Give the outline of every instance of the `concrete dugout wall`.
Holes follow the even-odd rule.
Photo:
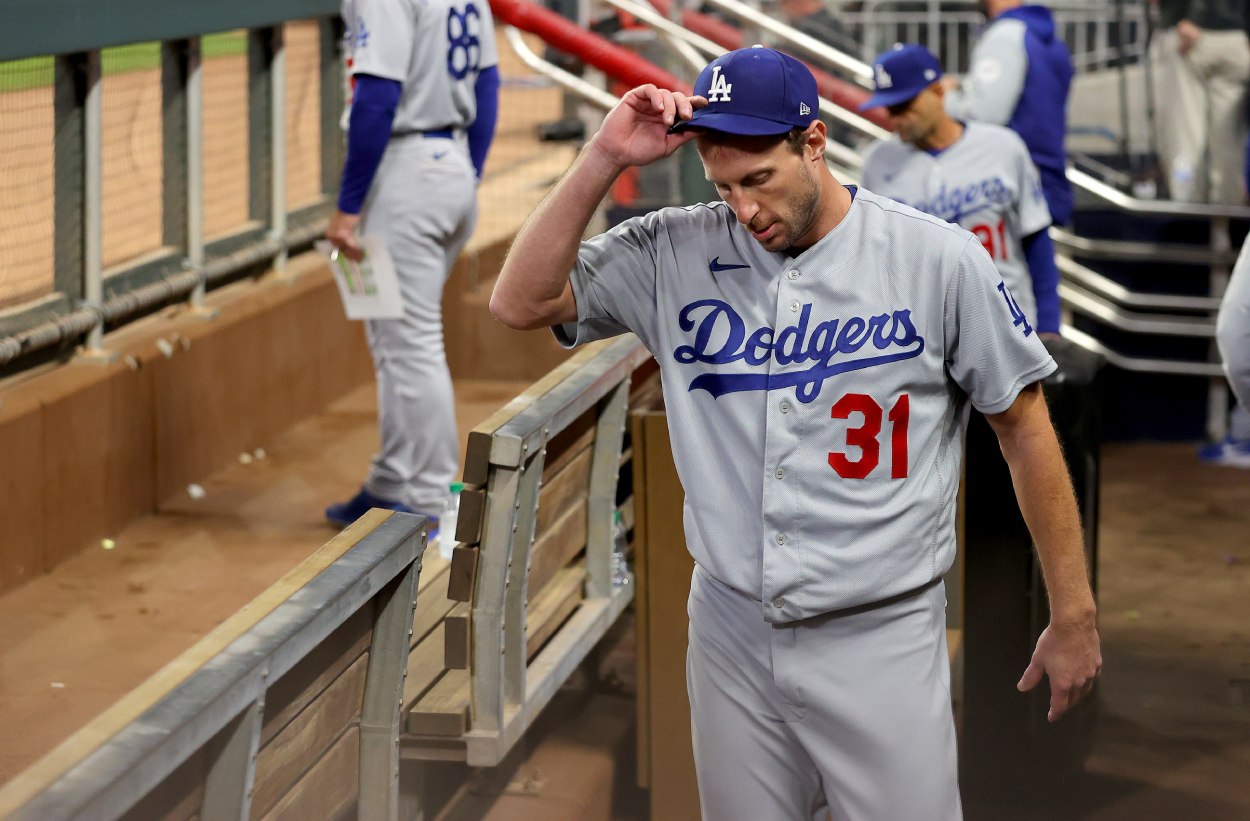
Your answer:
[[[287,269],[294,282],[269,278],[235,284],[209,294],[208,304],[220,312],[211,322],[186,316],[181,310],[168,311],[127,326],[106,337],[106,347],[119,355],[108,365],[73,363],[18,375],[0,384],[0,533],[0,594],[52,569],[73,554],[113,534],[134,519],[157,511],[162,502],[297,422],[372,379],[373,370],[361,323],[346,320],[334,282],[318,254],[294,258]],[[444,307],[448,357],[454,378],[537,379],[567,356],[548,332],[517,333],[491,319],[485,305],[508,242],[502,240],[463,254],[445,288]]]

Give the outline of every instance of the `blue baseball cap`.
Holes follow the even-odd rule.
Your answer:
[[[860,111],[881,106],[891,106],[911,100],[942,76],[941,64],[936,56],[923,45],[898,43],[877,57],[873,64],[875,85],[875,94],[858,107]]]
[[[699,75],[694,86],[694,95],[706,98],[708,105],[695,111],[692,118],[676,124],[670,129],[670,133],[699,128],[740,135],[783,135],[795,127],[807,128],[817,116],[819,102],[816,82],[810,70],[799,60],[770,48],[755,46],[729,52],[708,64]]]

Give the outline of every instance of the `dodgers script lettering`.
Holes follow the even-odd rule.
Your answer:
[[[679,346],[672,352],[676,361],[683,364],[701,363],[723,365],[739,361],[752,366],[762,366],[772,357],[779,365],[812,362],[805,370],[776,373],[701,373],[690,382],[689,391],[705,390],[715,398],[735,391],[774,390],[797,386],[796,397],[805,404],[817,399],[826,378],[847,372],[910,359],[922,354],[925,345],[912,320],[910,310],[902,309],[871,316],[826,320],[810,328],[812,304],[803,305],[798,325],[789,326],[774,334],[774,328],[762,327],[748,334],[743,319],[731,306],[721,300],[709,299],[692,302],[679,311],[679,328],[695,335],[692,343]]]

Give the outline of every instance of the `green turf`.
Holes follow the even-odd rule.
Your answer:
[[[54,75],[54,59],[48,56],[0,62],[0,93],[52,85]],[[108,48],[101,51],[102,72],[106,76],[130,71],[157,68],[160,62],[160,43],[151,42]],[[246,33],[242,31],[232,31],[205,35],[201,41],[203,59],[242,54],[246,52],[247,44]]]

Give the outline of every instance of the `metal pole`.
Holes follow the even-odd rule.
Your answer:
[[[1127,28],[1124,13],[1124,0],[1115,0],[1116,26],[1117,37],[1116,42],[1121,125],[1120,148],[1126,169],[1131,175],[1134,171],[1130,150],[1130,117],[1129,108],[1125,40],[1127,33]]]
[[[187,70],[186,93],[187,117],[186,180],[187,268],[201,273],[204,265],[204,224],[203,215],[204,195],[203,172],[203,106],[201,41],[199,37],[189,38],[187,49]],[[204,308],[205,284],[202,280],[191,293],[189,303],[192,314],[209,317],[213,313]]]
[[[101,57],[100,50],[89,51],[86,59],[87,87],[85,110],[83,210],[84,230],[83,252],[84,256],[84,306],[99,307],[103,300],[102,263],[102,112]],[[98,356],[102,354],[103,321],[98,321],[88,333],[85,348],[89,355]]]
[[[274,261],[274,270],[280,274],[285,273],[287,260],[285,241],[287,226],[286,183],[286,81],[284,29],[281,25],[273,29],[273,56],[270,69],[271,95],[271,148],[272,154],[271,177],[271,237],[284,245]]]
[[[1222,440],[1228,433],[1228,385],[1222,375],[1210,378],[1208,392],[1206,433],[1209,440],[1214,442]],[[1211,249],[1213,253],[1226,254],[1231,250],[1231,242],[1229,232],[1229,219],[1225,217],[1212,218],[1211,227]],[[1222,298],[1229,282],[1230,272],[1227,263],[1222,261],[1211,264],[1210,272],[1210,295],[1217,299]],[[1213,339],[1209,345],[1209,360],[1218,363],[1220,359],[1217,342]]]

